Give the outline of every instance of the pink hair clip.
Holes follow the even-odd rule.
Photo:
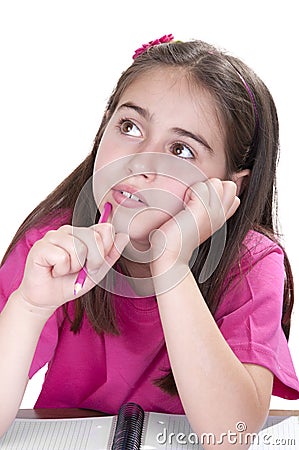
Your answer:
[[[148,44],[144,44],[136,50],[132,58],[135,59],[143,53],[149,48],[153,46],[161,44],[170,42],[174,40],[174,36],[171,34],[167,34],[169,35],[165,35],[158,39],[156,39],[147,43]]]

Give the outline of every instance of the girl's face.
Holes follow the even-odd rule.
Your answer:
[[[226,162],[223,129],[216,111],[216,103],[208,92],[192,85],[183,72],[164,69],[154,70],[141,76],[125,90],[114,113],[108,123],[99,146],[94,168],[93,187],[96,202],[101,212],[105,202],[109,201],[113,207],[112,220],[116,231],[128,232],[137,249],[148,248],[150,231],[158,228],[171,217],[175,216],[184,206],[184,200],[187,188],[196,182],[214,177],[224,179],[226,175]]]

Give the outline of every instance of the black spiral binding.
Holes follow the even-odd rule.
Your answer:
[[[123,405],[120,409],[118,415],[114,436],[112,444],[111,450],[138,450],[140,449],[143,426],[144,418],[144,412],[142,407],[135,403],[131,402]]]

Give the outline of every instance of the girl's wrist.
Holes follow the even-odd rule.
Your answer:
[[[176,261],[175,262],[168,260],[167,262],[163,260],[164,261],[156,261],[151,264],[151,270],[152,278],[156,294],[157,295],[161,294],[170,290],[177,286],[190,272],[190,269],[187,263]]]
[[[185,270],[189,268],[188,263],[188,261],[183,260],[168,254],[166,255],[167,254],[160,256],[152,261],[150,265],[151,272],[153,276],[156,275],[170,271],[177,270]]]
[[[9,301],[17,302],[19,307],[23,309],[24,311],[41,318],[42,319],[46,319],[46,320],[50,318],[57,308],[57,306],[49,305],[41,306],[43,305],[38,305],[33,303],[28,299],[26,297],[22,292],[21,289],[17,289],[10,297]]]

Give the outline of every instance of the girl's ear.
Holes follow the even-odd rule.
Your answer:
[[[243,170],[242,170],[233,174],[232,179],[236,184],[237,186],[237,196],[239,196],[242,192],[244,188],[248,182],[250,176],[250,172],[251,173],[249,169],[245,169]]]

